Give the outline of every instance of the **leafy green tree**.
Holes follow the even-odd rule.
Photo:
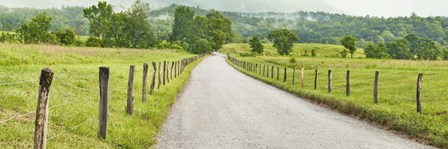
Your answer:
[[[72,45],[74,43],[75,39],[75,34],[71,29],[67,29],[65,30],[60,32],[56,32],[55,34],[58,39],[59,43],[63,44],[64,45]]]
[[[350,54],[351,54],[351,59],[352,57],[353,59],[354,53],[357,49],[356,46],[356,39],[350,35],[348,35],[342,38],[344,39],[341,40],[341,44],[347,49],[348,49]]]
[[[195,15],[194,11],[190,10],[190,8],[186,6],[180,6],[176,8],[174,16],[174,24],[172,29],[172,33],[170,36],[170,41],[173,42],[178,40],[181,41],[185,41],[188,39],[192,39],[190,38],[189,38],[193,33],[194,32],[192,28],[193,24],[194,17]]]
[[[147,20],[149,11],[149,4],[145,3],[143,3],[139,0],[138,0],[134,2],[134,3],[127,12],[128,17],[127,22],[126,28],[127,30],[127,39],[129,39],[130,47],[133,48],[148,48],[158,43],[155,37],[152,33],[151,30],[151,26]]]
[[[46,43],[52,43],[54,42],[54,38],[49,32],[51,25],[52,18],[47,16],[46,13],[40,13],[36,16],[32,18],[31,22],[26,23],[21,25],[19,29],[16,31],[21,41],[22,42],[27,44]]]
[[[84,17],[87,18],[90,23],[90,27],[89,30],[92,35],[103,42],[110,39],[110,35],[109,34],[111,27],[111,20],[113,12],[112,6],[105,1],[99,1],[97,5],[93,5],[83,10],[84,14]]]
[[[194,51],[193,52],[197,54],[202,53],[211,52],[212,50],[212,45],[205,39],[199,39],[192,45],[192,49],[194,49]]]
[[[264,52],[264,48],[261,42],[258,37],[254,36],[249,42],[250,45],[252,50],[252,53],[256,53],[260,54]]]
[[[102,41],[99,39],[95,37],[89,37],[86,42],[86,46],[89,47],[98,47],[102,45]]]
[[[376,44],[369,42],[364,50],[364,54],[365,53],[367,58],[371,58],[380,59],[386,58],[390,55],[387,54],[387,48],[385,44],[383,43],[379,43],[378,45],[374,45]]]
[[[221,48],[225,41],[231,41],[233,37],[232,30],[231,28],[232,24],[231,20],[227,18],[223,15],[217,11],[213,11],[213,12],[207,14],[206,17],[208,20],[210,27],[209,29],[211,34],[210,36],[212,37],[213,41],[211,42],[215,43],[212,45],[213,49],[217,50]]]
[[[403,39],[399,39],[394,42],[390,42],[386,43],[386,47],[388,48],[388,53],[392,58],[397,59],[409,59],[413,58],[413,54],[411,53],[409,45],[407,40]]]
[[[273,30],[268,36],[274,43],[273,47],[277,48],[279,54],[282,55],[289,55],[290,51],[292,50],[293,44],[293,43],[298,41],[299,39],[299,37],[297,35],[286,29],[276,29],[278,30]]]
[[[127,25],[129,23],[128,18],[128,17],[125,12],[120,12],[118,13],[114,13],[111,17],[111,29],[109,33],[112,38],[114,39],[116,48],[117,47],[129,47],[130,45],[130,41],[128,37],[127,39],[127,30],[129,29]]]

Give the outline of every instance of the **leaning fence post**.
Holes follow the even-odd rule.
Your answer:
[[[274,77],[274,66],[271,66],[271,79],[275,78]]]
[[[163,71],[162,78],[163,76],[162,80],[164,86],[166,82],[166,61],[163,61]]]
[[[350,96],[350,70],[347,70],[346,77],[346,96]]]
[[[301,87],[304,88],[304,68],[302,68],[301,71]]]
[[[134,75],[135,67],[136,66],[132,65],[130,67],[128,83],[128,92],[127,103],[126,112],[130,115],[134,114],[133,113],[133,109],[134,105],[133,106],[134,97],[133,93],[134,87]]]
[[[159,89],[162,83],[161,78],[161,67],[162,63],[160,62],[159,61],[158,72],[158,89]]]
[[[52,81],[54,74],[50,69],[46,68],[45,68],[41,70],[41,74],[39,84],[38,94],[38,98],[36,112],[35,122],[34,143],[34,148],[37,149],[45,149],[46,147],[46,142],[47,126],[49,110],[49,94]]]
[[[286,82],[287,78],[287,68],[285,66],[284,71],[284,82]]]
[[[328,70],[328,92],[331,93],[332,89],[332,70]]]
[[[279,80],[279,70],[280,72],[278,65],[277,67],[277,80]]]
[[[173,72],[174,66],[174,62],[173,60],[170,72],[170,77],[172,81],[173,79]]]
[[[416,94],[417,110],[418,113],[422,113],[421,104],[421,97],[422,83],[422,79],[423,75],[421,72],[419,75],[418,73],[417,85]]]
[[[378,102],[378,83],[379,75],[379,71],[376,71],[375,73],[374,88],[374,103],[377,104]]]
[[[157,69],[157,64],[154,62],[152,62],[153,68],[154,70],[151,83],[150,86],[150,95],[152,95],[155,87],[155,81]]]
[[[145,102],[147,97],[146,95],[147,87],[147,79],[148,67],[149,67],[147,63],[144,63],[143,66],[143,77],[142,81],[143,79],[142,86],[142,102]]]
[[[295,85],[295,75],[296,69],[297,68],[293,67],[293,71],[292,80],[292,85]]]
[[[317,88],[318,75],[318,71],[316,68],[315,72],[314,85],[314,90],[318,89]]]
[[[100,67],[99,70],[99,78],[100,82],[99,83],[100,95],[99,114],[99,121],[98,138],[105,139],[106,137],[107,129],[108,111],[109,91],[109,78],[110,74],[109,69],[108,67]]]

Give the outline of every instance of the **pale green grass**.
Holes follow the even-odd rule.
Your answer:
[[[172,61],[194,56],[185,52],[170,50],[139,50],[129,49],[83,48],[37,45],[26,45],[0,44],[0,93],[0,121],[19,115],[35,112],[38,86],[38,79],[41,69],[45,67],[51,68],[55,73],[50,95],[50,107],[48,131],[48,148],[149,148],[156,143],[156,137],[177,95],[188,80],[191,70],[199,61],[189,65],[184,73],[166,85],[156,90],[154,95],[149,95],[146,103],[141,103],[142,69],[143,62],[150,64],[148,76],[148,93],[153,70],[150,62],[158,62],[163,60]],[[34,113],[20,117],[16,117],[5,123],[0,123],[0,147],[5,148],[31,148],[34,128]],[[111,72],[110,87],[111,97],[109,105],[110,109],[107,138],[105,140],[97,139],[98,105],[99,100],[98,87],[98,70],[99,66],[109,66]],[[128,116],[125,112],[127,93],[127,84],[130,65],[136,65],[135,76],[135,112],[133,116]],[[23,82],[16,84],[3,84],[7,82]]]
[[[389,60],[353,59],[316,57],[280,56],[270,56],[242,57],[238,54],[232,54],[232,56],[240,60],[251,62],[263,65],[271,65],[275,66],[274,79],[236,67],[241,71],[280,88],[297,94],[349,114],[355,115],[409,135],[429,144],[441,147],[448,147],[448,108],[448,99],[446,95],[448,88],[444,85],[448,83],[448,61],[423,61]],[[416,82],[418,73],[423,73],[422,110],[423,108],[423,114],[417,114],[416,109]],[[375,71],[380,71],[379,84],[379,104],[375,105],[373,102],[373,84]],[[345,77],[347,69],[351,71],[351,97],[345,97]],[[327,87],[328,78],[327,74],[330,69],[333,71],[333,92],[328,94]],[[319,72],[318,90],[314,90],[314,72],[317,68]],[[304,68],[304,88],[300,88],[300,68]],[[283,67],[288,67],[287,81],[283,82]],[[295,85],[292,85],[292,68],[297,67],[295,78]],[[276,66],[280,66],[280,81],[276,80]],[[295,57],[297,62],[293,64],[289,62],[290,57]],[[238,53],[247,52],[243,51],[234,51]],[[320,49],[322,52],[326,49]]]

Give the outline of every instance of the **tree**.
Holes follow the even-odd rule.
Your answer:
[[[126,13],[128,17],[127,18],[126,23],[127,23],[126,27],[127,31],[127,38],[129,42],[131,48],[148,48],[153,45],[157,43],[156,37],[152,34],[151,30],[151,26],[147,20],[148,16],[149,8],[149,4],[145,3],[143,3],[139,0],[138,0],[134,2],[134,3]]]
[[[192,45],[192,49],[194,49],[194,51],[193,52],[197,54],[203,53],[210,52],[212,51],[212,47],[208,41],[204,39],[199,39]]]
[[[250,45],[252,50],[252,53],[256,53],[260,54],[264,52],[264,51],[263,47],[264,48],[258,37],[257,38],[256,36],[252,38],[249,42]]]
[[[67,29],[65,30],[60,32],[56,32],[55,34],[58,39],[59,43],[60,43],[67,46],[68,45],[72,45],[74,43],[75,39],[75,34],[71,29]]]
[[[22,42],[27,44],[46,43],[53,43],[54,41],[54,36],[52,36],[49,32],[51,25],[52,18],[51,17],[47,17],[46,13],[40,13],[33,17],[31,21],[31,22],[26,23],[21,25],[19,29],[16,31],[21,41]]]
[[[232,24],[231,20],[225,17],[220,13],[216,11],[207,14],[206,17],[207,18],[209,23],[210,23],[209,33],[212,38],[213,46],[212,44],[213,49],[217,50],[221,48],[225,41],[231,41],[233,37],[232,30],[231,28]]]
[[[388,48],[388,53],[392,58],[397,59],[411,59],[413,56],[410,50],[410,48],[407,40],[403,39],[399,39],[394,42],[390,42],[386,43],[386,47]]]
[[[279,29],[277,30],[273,30],[268,36],[274,43],[273,47],[277,48],[279,54],[282,55],[289,55],[289,54],[292,49],[294,41],[295,42],[299,40],[299,38],[297,35],[286,29]]]
[[[111,20],[113,12],[112,7],[112,6],[105,1],[99,1],[97,5],[93,5],[83,10],[84,14],[84,17],[87,18],[90,23],[90,28],[89,30],[91,34],[103,42],[110,39],[110,34],[109,34],[111,27]]]
[[[185,6],[180,6],[176,8],[174,16],[174,23],[172,31],[172,33],[170,36],[170,41],[173,42],[178,40],[181,41],[185,41],[192,38],[190,38],[187,37],[190,37],[194,31],[192,30],[193,22],[193,21],[195,14],[189,7]]]
[[[387,54],[387,48],[385,44],[384,43],[380,43],[377,45],[373,44],[375,43],[369,42],[364,50],[364,52],[367,58],[371,58],[380,59],[386,58],[390,55]]]
[[[354,54],[355,51],[357,50],[356,45],[356,39],[350,35],[345,36],[341,41],[341,43],[347,50],[348,48],[350,55],[351,53],[351,58],[353,58]]]

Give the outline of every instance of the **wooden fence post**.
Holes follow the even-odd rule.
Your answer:
[[[266,65],[263,65],[263,76],[265,76],[265,71]]]
[[[178,69],[177,76],[181,75],[180,74],[181,66],[181,61],[179,60],[177,61],[178,65]]]
[[[170,63],[168,60],[167,64],[166,68],[167,66],[166,71],[166,75],[167,83],[171,82],[170,81],[170,77],[169,72],[170,74],[169,67],[169,63]]]
[[[293,72],[292,81],[292,85],[295,85],[295,75],[296,69],[297,68],[293,67]]]
[[[131,64],[129,73],[128,88],[128,92],[127,103],[126,112],[130,115],[132,115],[134,110],[133,107],[135,106],[133,105],[134,97],[133,93],[134,87],[134,75],[135,67],[136,66],[132,65]]]
[[[287,78],[287,68],[285,66],[284,71],[284,82],[286,82]]]
[[[175,61],[174,64],[175,64],[174,73],[174,78],[177,78],[177,61]]]
[[[163,71],[162,78],[163,76],[162,81],[163,85],[165,85],[166,81],[166,61],[163,61]]]
[[[157,64],[154,62],[152,62],[153,70],[154,70],[151,83],[150,86],[150,95],[152,95],[155,87],[155,81],[157,69]]]
[[[266,71],[267,74],[268,79],[269,77],[269,65],[267,68],[267,73]]]
[[[99,70],[99,84],[100,94],[99,113],[99,127],[97,135],[99,139],[106,139],[107,127],[108,115],[108,111],[109,95],[110,97],[109,90],[109,78],[110,74],[109,69],[108,67],[100,67]]]
[[[170,75],[171,80],[173,80],[173,73],[174,65],[174,61],[173,61],[171,66]]]
[[[143,79],[142,86],[142,102],[146,102],[147,94],[146,96],[147,86],[147,79],[148,67],[149,67],[147,63],[144,63],[143,66],[143,76],[142,81]]]
[[[316,68],[315,72],[314,85],[314,90],[318,89],[317,88],[318,76],[318,71]]]
[[[280,72],[278,65],[277,67],[277,80],[279,80],[279,70]]]
[[[346,77],[346,96],[350,96],[350,70],[347,70]]]
[[[304,88],[304,68],[302,68],[301,71],[301,87]]]
[[[332,89],[332,70],[328,70],[328,92],[331,93]]]
[[[159,61],[158,72],[158,88],[159,90],[162,83],[161,78],[161,67],[162,63],[160,62]]]
[[[54,74],[50,69],[46,68],[45,68],[41,70],[41,74],[39,84],[37,104],[35,120],[34,144],[34,149],[45,149],[46,147],[46,142],[47,126],[49,110],[49,94],[52,81]]]
[[[421,96],[422,84],[422,80],[423,74],[421,73],[419,74],[418,75],[417,84],[416,95],[417,109],[417,113],[422,113],[421,104]]]
[[[378,102],[378,85],[379,75],[379,71],[376,71],[375,73],[374,88],[374,103],[377,104]]]
[[[275,78],[274,77],[274,66],[271,66],[271,79]]]

